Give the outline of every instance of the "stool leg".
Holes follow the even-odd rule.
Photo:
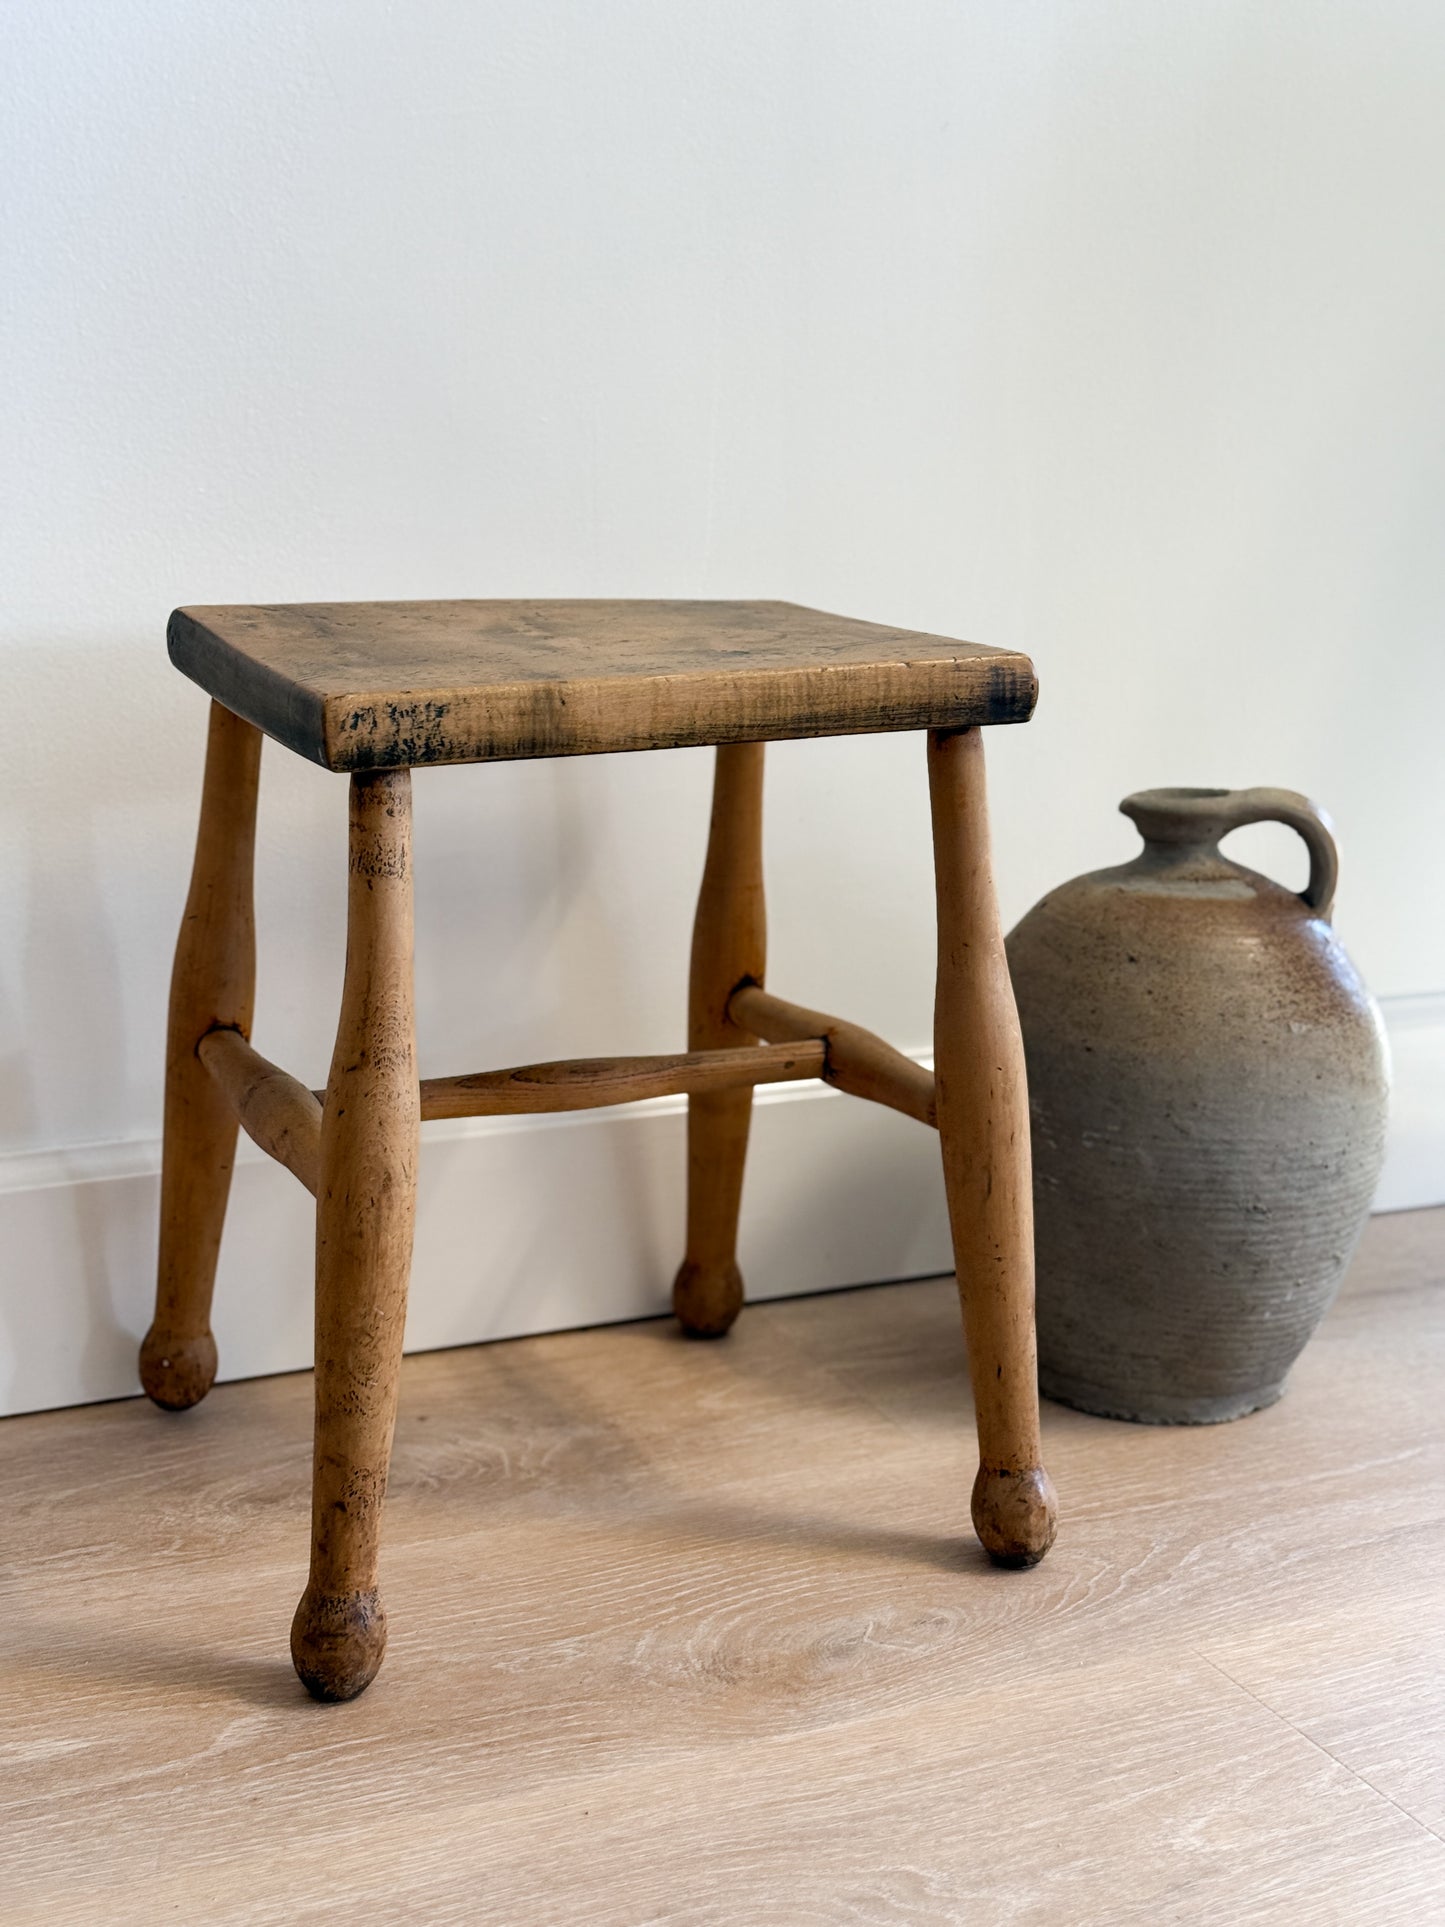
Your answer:
[[[155,1317],[140,1350],[140,1377],[147,1395],[164,1409],[183,1410],[203,1398],[214,1380],[218,1359],[209,1317],[238,1131],[236,1116],[195,1052],[201,1037],[216,1027],[232,1027],[250,1037],[255,979],[253,855],[261,734],[254,726],[213,701],[193,872],[175,954],[170,992],[165,1085],[159,1250]]]
[[[371,1682],[383,1657],[387,1624],[376,1586],[380,1527],[395,1420],[414,1221],[421,1104],[415,1055],[409,769],[355,775],[351,782],[347,957],[341,1012],[324,1107],[317,1209],[314,1480],[310,1577],[293,1622],[290,1647],[298,1675],[315,1698],[352,1699]]]
[[[928,754],[937,893],[938,961],[935,1013],[935,1065],[938,1123],[980,1444],[980,1468],[972,1493],[972,1516],[980,1541],[997,1564],[1026,1567],[1043,1557],[1056,1535],[1056,1499],[1041,1462],[1034,1315],[1033,1232],[1029,1120],[1024,1056],[992,880],[981,731],[930,731]]]
[[[733,1025],[727,1017],[728,1000],[741,983],[763,981],[766,939],[762,860],[763,743],[742,743],[717,747],[708,850],[694,924],[689,989],[689,1048],[695,1051],[751,1045],[758,1040]],[[674,1310],[685,1332],[702,1337],[722,1336],[736,1319],[745,1297],[736,1259],[736,1240],[753,1093],[746,1088],[689,1096],[686,1255],[673,1287]]]

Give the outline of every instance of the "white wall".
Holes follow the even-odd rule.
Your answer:
[[[992,738],[999,855],[1010,919],[1055,881],[1130,851],[1117,798],[1145,783],[1287,784],[1326,800],[1344,841],[1339,925],[1369,980],[1408,1019],[1395,1026],[1415,1135],[1397,1146],[1386,1203],[1445,1197],[1445,788],[1436,741],[1445,707],[1445,250],[1445,12],[1432,0],[1022,4],[656,0],[253,0],[243,8],[176,0],[15,1],[0,24],[4,410],[0,573],[8,812],[0,849],[0,1298],[13,1405],[124,1390],[146,1295],[166,971],[188,865],[205,704],[165,662],[163,620],[174,602],[537,594],[773,596],[1030,649],[1044,682],[1036,723]],[[420,1025],[426,1073],[580,1052],[673,1047],[680,1033],[688,921],[705,826],[705,754],[427,773],[418,783]],[[921,745],[904,738],[778,747],[770,776],[774,982],[921,1047],[929,1034],[930,906]],[[262,807],[260,1044],[315,1082],[324,1075],[341,969],[343,785],[272,749]],[[506,1244],[520,1290],[541,1181],[478,1160],[441,1232],[470,1285],[445,1337],[585,1315],[589,1297],[520,1312],[487,1267]],[[611,1314],[658,1302],[677,1242],[663,1183],[602,1228],[630,1281]],[[230,1249],[223,1287],[305,1296],[304,1219],[298,1239]],[[878,1267],[931,1264],[909,1181],[877,1187]],[[231,1369],[303,1362],[306,1326],[268,1348],[255,1295],[229,1307]],[[858,1191],[885,1139],[856,1133],[800,1238]],[[627,1127],[599,1123],[577,1157],[640,1172]],[[786,1289],[811,1263],[785,1242],[755,1256],[759,1289]],[[1302,879],[1286,832],[1241,835],[1240,854]],[[821,1158],[834,1099],[788,1109]],[[579,1269],[593,1242],[582,1230],[550,1262]]]

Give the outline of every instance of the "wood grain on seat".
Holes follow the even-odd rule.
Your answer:
[[[337,771],[1025,721],[1037,692],[1031,661],[1022,654],[841,617],[783,602],[492,600],[193,607],[172,614],[168,640],[173,663],[222,703],[307,759]]]

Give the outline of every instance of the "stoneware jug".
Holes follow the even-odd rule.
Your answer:
[[[1077,878],[1042,899],[1007,940],[1027,1057],[1035,1176],[1040,1384],[1047,1396],[1098,1414],[1154,1423],[1206,1423],[1236,1418],[1269,1404],[1333,1298],[1363,1226],[1382,1162],[1389,1068],[1380,1015],[1329,924],[1338,860],[1327,818],[1307,799],[1290,791],[1165,789],[1136,793],[1120,804],[1145,839],[1133,862]],[[1233,828],[1273,819],[1297,829],[1310,850],[1310,883],[1300,896],[1220,854],[1219,840]]]

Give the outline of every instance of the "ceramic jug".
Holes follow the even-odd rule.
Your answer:
[[[1308,799],[1289,791],[1160,789],[1131,795],[1121,805],[1145,839],[1134,861],[1069,881],[1030,910],[1007,940],[1028,1065],[1035,1179],[1040,1383],[1045,1395],[1095,1413],[1157,1424],[1230,1420],[1271,1403],[1336,1292],[1367,1216],[1383,1156],[1389,1062],[1379,1013],[1329,924],[1338,860],[1328,820]],[[1231,829],[1271,819],[1296,829],[1310,849],[1310,883],[1299,895],[1222,855],[1218,843]]]

